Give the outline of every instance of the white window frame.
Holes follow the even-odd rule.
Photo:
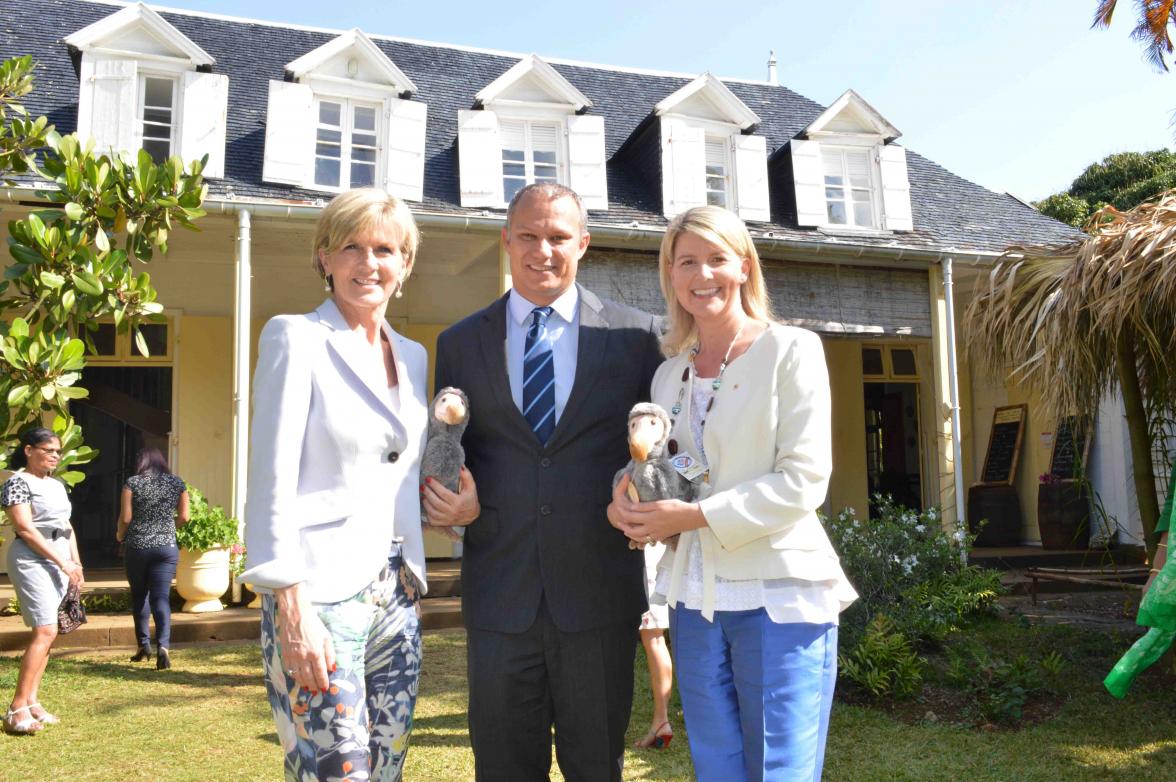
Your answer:
[[[561,185],[568,186],[567,162],[568,158],[566,120],[565,116],[535,116],[499,115],[500,139],[502,126],[507,123],[522,123],[524,134],[524,187],[535,183],[534,148],[532,138],[532,129],[534,125],[545,125],[554,129],[556,136],[555,150],[556,154],[556,182]],[[510,198],[505,197],[508,176],[505,171],[505,167],[509,162],[517,165],[518,161],[506,161],[505,156],[505,143],[500,146],[500,160],[502,167],[502,175],[504,198],[504,206],[509,205]]]
[[[168,154],[164,159],[180,154],[178,132],[182,124],[182,88],[179,75],[174,72],[152,70],[140,71],[136,72],[138,78],[135,133],[138,149],[144,149],[146,118],[146,85],[148,79],[167,81],[171,83],[171,115],[170,132],[168,140]]]
[[[881,177],[878,164],[877,148],[873,145],[841,144],[831,144],[822,140],[820,145],[822,181],[825,175],[825,156],[829,154],[839,155],[842,165],[842,176],[844,183],[840,186],[823,183],[826,193],[824,198],[825,210],[825,220],[822,225],[834,230],[854,232],[876,232],[882,229]],[[854,190],[860,191],[864,188],[855,188],[848,182],[846,153],[857,152],[866,155],[867,172],[869,177],[868,193],[873,221],[868,225],[857,224],[853,207],[852,194]],[[847,223],[835,223],[829,220],[828,209],[831,200],[827,194],[828,187],[840,187],[845,193],[844,203]]]
[[[711,194],[722,192],[723,202],[718,205],[726,209],[737,209],[736,199],[734,170],[731,147],[733,134],[729,133],[720,135],[707,132],[704,138],[704,165],[709,167],[710,163],[706,161],[706,146],[712,143],[717,143],[721,147],[723,158],[722,190],[716,190],[711,187],[712,176],[709,171],[704,171],[705,193],[707,204],[712,205]]]
[[[309,174],[310,180],[306,186],[311,189],[329,192],[342,192],[350,189],[351,157],[352,146],[349,141],[354,120],[354,108],[358,106],[372,109],[375,114],[375,128],[372,132],[376,140],[376,156],[374,165],[372,186],[381,186],[380,176],[384,157],[384,137],[383,118],[385,111],[385,101],[375,98],[323,93],[315,90],[312,111],[312,120],[315,126],[315,142]],[[320,107],[323,102],[340,104],[341,126],[339,184],[334,186],[316,182],[317,161],[320,157],[317,152],[318,141],[317,136],[318,130],[325,127],[320,122]]]

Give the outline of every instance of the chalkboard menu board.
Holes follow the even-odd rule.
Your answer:
[[[996,408],[995,412],[981,478],[981,485],[1009,485],[1013,483],[1022,440],[1027,409],[1026,404]]]
[[[1054,440],[1050,466],[1050,474],[1061,480],[1078,479],[1083,468],[1086,463],[1090,445],[1090,441],[1084,421],[1079,416],[1068,416],[1061,419],[1058,424]]]

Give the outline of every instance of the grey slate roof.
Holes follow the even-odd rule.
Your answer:
[[[284,64],[334,38],[337,33],[285,28],[267,23],[226,20],[166,11],[160,15],[217,59],[214,71],[230,76],[225,179],[210,183],[214,197],[230,187],[237,196],[315,201],[329,194],[261,182],[268,80],[284,78]],[[1062,242],[1081,236],[1074,230],[1041,214],[1010,197],[987,190],[908,150],[908,164],[915,231],[908,233],[835,239],[842,244],[879,245],[999,252],[1009,245]],[[414,99],[428,103],[428,116],[423,209],[446,214],[483,213],[482,209],[462,209],[458,198],[457,111],[473,107],[476,92],[517,62],[517,58],[444,46],[374,38],[375,42],[420,88]],[[642,145],[631,143],[622,156],[613,157],[660,100],[690,81],[691,77],[658,76],[606,68],[553,64],[556,70],[594,102],[589,112],[606,116],[609,210],[591,214],[593,223],[663,225],[660,191],[651,180],[648,160],[633,162]],[[0,0],[0,59],[30,53],[37,61],[36,90],[26,106],[36,114],[45,114],[63,133],[75,129],[78,87],[77,64],[61,39],[123,6],[75,0]],[[771,156],[820,114],[824,107],[782,86],[726,81],[727,86],[763,119],[756,132],[765,137]],[[786,209],[774,208],[774,223],[754,226],[787,238],[822,240],[822,232],[798,227]],[[793,186],[780,165],[770,166],[774,205]]]

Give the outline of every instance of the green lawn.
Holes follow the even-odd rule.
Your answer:
[[[91,652],[54,657],[43,686],[42,699],[64,722],[32,738],[0,736],[0,780],[215,780],[281,780],[280,755],[265,700],[256,648],[246,644],[175,649],[173,671],[164,673],[125,662],[128,652]],[[952,715],[939,715],[938,721],[909,725],[873,708],[836,705],[827,759],[826,780],[1041,780],[1049,782],[1176,779],[1176,691],[1169,676],[1145,675],[1127,701],[1119,702],[1099,690],[1107,658],[1126,640],[1069,628],[1026,629],[1009,623],[993,623],[979,631],[999,646],[1055,648],[1067,659],[1068,699],[1052,718],[1021,731],[982,731],[950,725]],[[472,779],[472,760],[465,731],[464,636],[459,633],[426,635],[426,657],[406,779],[442,782]],[[675,740],[669,752],[630,751],[626,761],[626,780],[688,780],[692,778],[680,713],[675,703]],[[644,660],[638,658],[638,699],[630,741],[646,727],[649,717]],[[17,660],[0,658],[0,691],[6,699],[14,684]]]

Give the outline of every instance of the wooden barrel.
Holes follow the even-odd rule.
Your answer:
[[[1040,484],[1037,501],[1037,515],[1042,547],[1046,549],[1086,549],[1089,545],[1089,505],[1087,496],[1081,484],[1076,481],[1065,480],[1054,483]]]
[[[981,486],[970,487],[968,497],[968,521],[971,532],[977,536],[974,546],[990,547],[1016,545],[1021,544],[1022,534],[1022,519],[1016,487],[1005,485]],[[982,519],[986,521],[983,527],[979,526]]]

